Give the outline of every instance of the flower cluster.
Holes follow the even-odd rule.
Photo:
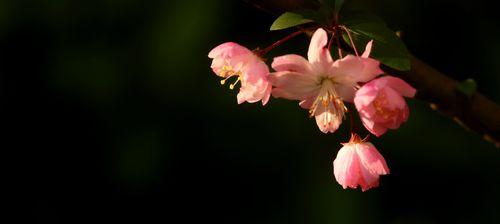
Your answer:
[[[276,98],[281,98],[299,101],[300,107],[309,110],[309,117],[314,117],[319,130],[324,133],[333,133],[338,129],[348,112],[346,104],[354,104],[365,128],[374,135],[378,137],[385,133],[388,129],[396,129],[408,119],[409,109],[403,97],[412,97],[417,93],[415,89],[401,79],[387,75],[380,69],[380,62],[370,57],[373,41],[369,42],[361,56],[357,55],[347,55],[334,61],[328,47],[329,42],[328,33],[320,27],[312,36],[307,55],[307,59],[299,55],[292,54],[275,57],[271,65],[272,73],[257,51],[252,51],[240,45],[231,42],[222,44],[213,49],[208,56],[213,59],[211,67],[215,74],[223,78],[220,84],[224,84],[227,80],[233,76],[237,77],[236,81],[230,85],[230,89],[234,89],[237,82],[241,83],[237,99],[238,104],[245,102],[253,103],[261,101],[264,106],[268,101],[271,95]],[[345,188],[355,188],[359,185],[363,191],[378,186],[379,176],[389,174],[389,169],[383,157],[371,143],[361,139],[357,134],[351,132],[351,138],[348,143],[344,143],[333,163],[335,180]]]

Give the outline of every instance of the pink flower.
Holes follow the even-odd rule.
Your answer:
[[[269,70],[266,64],[260,58],[247,48],[232,42],[228,42],[218,46],[209,52],[208,57],[213,59],[211,66],[212,70],[220,77],[225,78],[220,82],[223,84],[230,78],[234,76],[238,77],[236,81],[232,84],[230,84],[230,89],[234,89],[235,85],[239,82],[241,82],[240,90],[237,96],[237,102],[240,104],[246,101],[252,103],[262,100],[262,104],[264,105],[268,102],[271,92],[272,85],[268,81]]]
[[[355,134],[353,134],[350,141],[343,146],[339,151],[336,158],[333,162],[334,172],[335,177],[338,183],[345,189],[349,187],[354,189],[359,185],[363,191],[379,186],[379,175],[386,175],[390,172],[385,160],[382,155],[378,152],[374,145],[369,142],[364,142]]]
[[[366,82],[383,73],[379,67],[379,62],[367,57],[370,54],[372,41],[366,47],[365,53],[360,57],[349,55],[339,60],[333,61],[329,51],[326,47],[328,40],[327,32],[320,28],[314,34],[309,45],[308,56],[308,60],[298,55],[286,55],[274,58],[272,65],[276,72],[270,74],[270,80],[275,87],[271,93],[275,97],[301,101],[299,105],[305,109],[309,109],[310,117],[315,116],[317,124],[320,130],[325,133],[336,131],[343,119],[346,110],[343,101],[352,102],[357,84],[359,82]]]
[[[377,136],[380,136],[385,133],[388,129],[395,129],[399,128],[400,124],[404,122],[408,119],[409,109],[403,97],[414,97],[416,90],[404,81],[398,78],[390,76],[385,76],[371,81],[361,87],[356,93],[354,100],[355,105],[358,111],[364,126],[372,133]]]

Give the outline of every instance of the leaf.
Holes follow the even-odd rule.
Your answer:
[[[456,89],[464,94],[468,97],[470,98],[476,91],[477,87],[477,84],[474,79],[470,79],[470,78],[466,80],[457,84],[456,87]]]
[[[369,40],[374,40],[372,51],[370,56],[378,60],[383,64],[395,69],[403,71],[407,71],[411,69],[408,50],[403,42],[396,34],[396,33],[389,29],[386,25],[380,18],[367,14],[368,15],[357,16],[347,20],[341,21],[348,29],[359,52],[361,54]],[[351,46],[348,35],[343,34],[343,39]]]
[[[284,29],[304,24],[312,22],[314,22],[314,15],[311,15],[309,10],[300,13],[298,12],[285,12],[274,21],[270,28],[271,31]]]

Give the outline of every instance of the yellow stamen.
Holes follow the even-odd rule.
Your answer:
[[[326,127],[328,125],[332,124],[332,122],[343,119],[347,109],[342,100],[338,95],[334,87],[335,83],[330,79],[326,79],[321,81],[322,89],[313,103],[309,111],[311,117],[315,116],[317,111],[320,106],[324,107],[325,112],[329,113],[323,117],[322,125]]]
[[[232,84],[231,83],[229,87],[231,90],[234,89],[235,86],[241,79],[240,75],[237,80]]]
[[[241,77],[241,72],[239,71],[235,71],[233,67],[229,65],[225,65],[218,71],[219,76],[223,77],[224,79],[220,81],[221,85],[224,85],[228,79],[234,76],[239,76],[237,80],[232,84],[229,87],[231,90],[234,89],[235,85],[240,81]]]
[[[390,109],[385,106],[389,103],[384,93],[382,93],[374,100],[373,105],[378,115],[383,117],[384,119],[388,119],[389,117],[397,115],[397,109],[390,110]]]
[[[231,77],[233,76],[229,76],[224,79],[220,81],[221,85],[223,85],[227,82],[225,81]]]
[[[225,78],[233,76],[233,75],[237,73],[233,70],[233,67],[229,65],[224,65],[226,66],[223,66],[219,72],[219,74],[220,76]]]

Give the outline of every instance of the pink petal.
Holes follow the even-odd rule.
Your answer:
[[[356,91],[356,90],[354,87],[357,85],[354,83],[349,85],[350,84],[337,85],[336,84],[335,89],[337,93],[344,101],[352,103],[353,102]]]
[[[383,94],[385,97],[386,102],[387,100],[387,104],[385,105],[385,109],[393,110],[396,109],[402,109],[406,106],[406,102],[404,98],[396,91],[391,88],[387,88],[380,90],[379,94]]]
[[[374,59],[370,58],[362,58],[362,61],[364,65],[364,69],[362,78],[360,78],[358,82],[367,82],[371,80],[379,75],[383,74],[384,72],[380,67],[380,62]]]
[[[282,56],[278,57],[275,57],[272,64],[273,69],[277,71],[288,71],[302,73],[307,74],[311,73],[311,65],[306,59],[299,55],[298,55],[291,54]]]
[[[283,71],[284,72],[280,72],[270,73],[269,80],[275,87],[272,92],[273,97],[282,98],[296,100],[302,100],[312,96],[316,95],[319,90],[319,86],[317,84],[317,80],[313,77],[305,75],[300,73]]]
[[[331,55],[329,51],[325,46],[327,45],[328,41],[328,36],[326,32],[326,31],[321,28],[320,28],[315,31],[315,32],[312,37],[309,47],[308,54],[308,58],[309,62],[313,64],[318,63],[318,64],[327,66],[328,65],[333,61],[331,57]]]
[[[243,68],[243,78],[245,82],[252,83],[257,82],[263,79],[267,80],[267,76],[269,75],[269,69],[267,65],[259,58],[252,54],[250,56],[245,58],[241,59],[241,61],[246,61],[246,66],[244,70]]]
[[[240,104],[246,101],[250,103],[254,103],[263,100],[263,104],[265,104],[269,98],[269,84],[267,80],[261,79],[260,81],[250,84],[243,84],[243,82],[237,97],[239,105]]]
[[[380,78],[380,79],[386,81],[388,86],[400,93],[402,95],[406,97],[412,98],[414,97],[416,93],[416,89],[414,88],[404,81],[402,79],[391,76],[385,76]]]
[[[400,119],[401,123],[406,122],[409,116],[409,109],[408,105],[406,105],[402,112],[401,121]]]
[[[378,137],[379,137],[384,134],[387,130],[387,128],[375,122],[373,119],[365,117],[362,116],[361,119],[363,124],[368,131]]]
[[[367,105],[360,108],[356,107],[356,108],[358,111],[360,117],[363,117],[368,119],[375,120],[376,114],[376,110],[373,105]]]
[[[379,175],[385,175],[390,173],[389,169],[384,158],[371,143],[367,142],[364,143],[356,144],[356,150],[359,160],[361,169],[361,175],[364,182],[362,186],[362,190],[364,191],[374,187],[378,186]]]
[[[364,107],[371,104],[376,98],[378,96],[378,92],[373,85],[373,83],[368,83],[364,85],[360,88],[360,89],[356,91],[355,95],[354,102],[358,110],[360,110]]]
[[[267,87],[264,93],[264,95],[262,99],[262,104],[264,107],[267,103],[269,101],[272,89],[272,86],[269,82],[267,86]]]
[[[342,118],[340,117],[336,114],[331,113],[330,111],[333,111],[333,106],[331,102],[330,104],[328,104],[329,109],[322,104],[318,105],[318,107],[316,110],[315,114],[315,118],[318,128],[324,133],[332,133],[336,131],[342,122]]]
[[[237,63],[234,67],[240,69],[242,73],[242,77],[240,90],[237,96],[238,103],[240,104],[246,101],[250,103],[253,103],[261,100],[264,105],[266,104],[270,96],[271,86],[268,80],[269,70],[266,64],[259,58],[253,54],[250,54],[243,58],[238,59],[242,62]]]
[[[347,83],[366,82],[384,73],[379,67],[379,62],[375,60],[370,58],[366,58],[356,57],[352,55],[347,56],[334,62],[334,65],[332,69],[332,73],[337,81],[341,83]]]
[[[336,179],[339,184],[345,189],[348,187],[352,188],[356,188],[358,184],[360,177],[360,168],[359,159],[356,153],[354,144],[348,143],[341,148],[338,153],[334,161],[333,160],[334,174]]]
[[[251,53],[251,51],[244,47],[236,43],[232,42],[226,42],[216,47],[209,52],[208,57],[211,58],[215,58],[220,56],[225,57],[232,57],[241,54],[246,54]]]
[[[373,40],[372,40],[368,42],[365,48],[365,50],[361,57],[366,58],[368,58],[371,52],[372,44],[373,46]]]
[[[304,109],[310,109],[312,106],[315,100],[316,96],[312,96],[314,97],[309,97],[303,100],[299,103],[299,106]]]

